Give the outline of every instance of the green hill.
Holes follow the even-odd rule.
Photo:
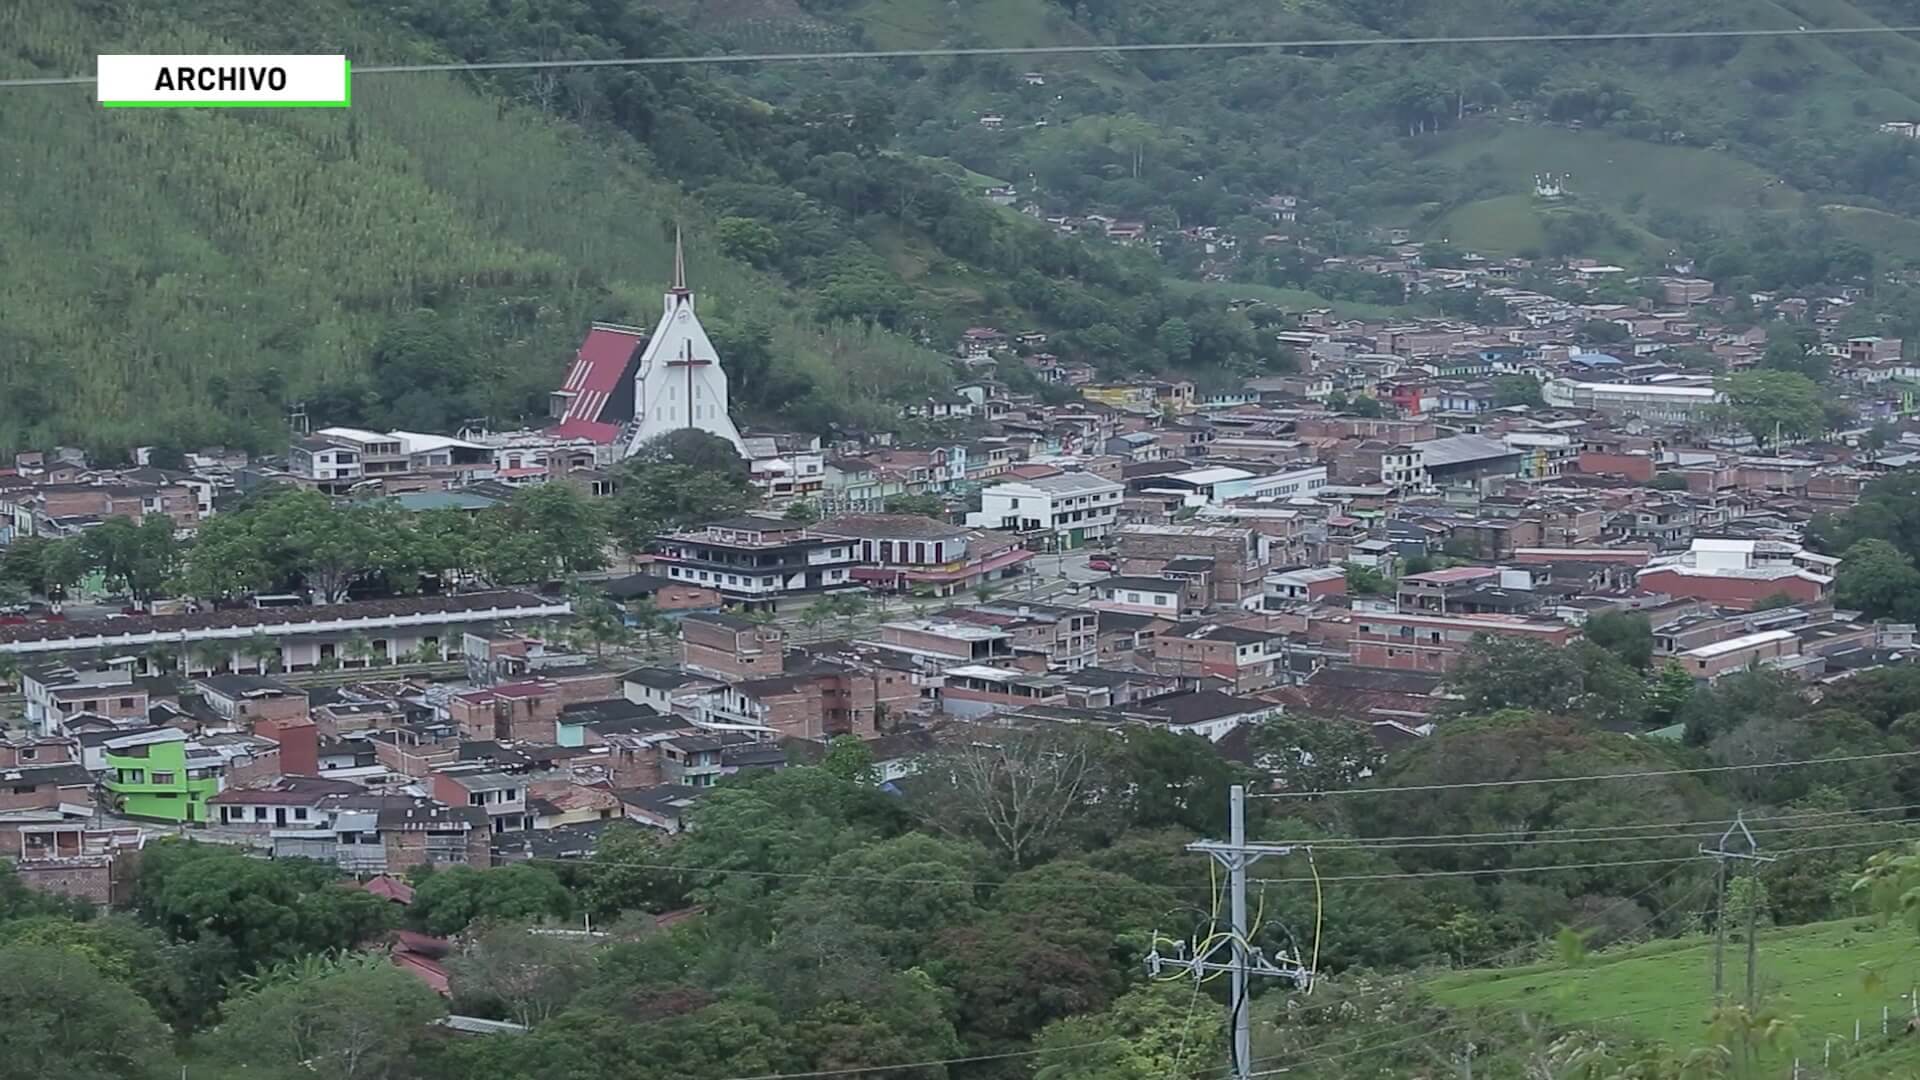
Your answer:
[[[1712,997],[1712,940],[1696,937],[1595,954],[1577,968],[1552,963],[1441,975],[1426,984],[1440,1004],[1461,1008],[1521,1009],[1550,1016],[1556,1022],[1618,1031],[1685,1049],[1702,1044]],[[1920,943],[1909,926],[1883,926],[1869,920],[1853,919],[1762,931],[1758,953],[1763,1001],[1771,1008],[1792,1017],[1798,1054],[1817,1059],[1827,1038],[1850,1045],[1856,1019],[1870,1039],[1860,1053],[1880,1054],[1884,1044],[1877,1037],[1882,1005],[1901,1023],[1913,1008],[1905,996],[1920,983]],[[1744,992],[1744,946],[1737,939],[1728,945],[1725,964],[1730,996],[1737,1000]]]

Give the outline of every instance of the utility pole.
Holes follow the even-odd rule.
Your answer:
[[[1233,785],[1230,790],[1230,839],[1226,842],[1203,840],[1188,844],[1187,850],[1207,854],[1228,872],[1231,926],[1230,933],[1231,961],[1213,960],[1222,943],[1213,941],[1206,945],[1179,943],[1176,958],[1163,957],[1158,951],[1158,936],[1145,962],[1149,975],[1157,977],[1167,968],[1185,969],[1197,982],[1210,973],[1229,972],[1231,976],[1229,1003],[1233,1034],[1231,1069],[1235,1080],[1248,1080],[1252,1073],[1249,977],[1256,975],[1286,979],[1296,986],[1307,984],[1314,974],[1299,963],[1299,957],[1280,956],[1270,960],[1249,941],[1247,921],[1247,870],[1262,857],[1291,855],[1293,846],[1247,843],[1246,838],[1244,785]]]
[[[1744,823],[1744,810],[1737,811],[1735,820],[1712,848],[1703,844],[1699,846],[1700,855],[1715,859],[1717,864],[1716,919],[1713,975],[1716,1006],[1724,1000],[1724,948],[1726,937],[1725,901],[1730,860],[1737,860],[1755,865],[1775,861],[1773,857],[1759,855],[1757,842]],[[1757,916],[1757,904],[1749,916],[1748,941],[1747,1007],[1750,1013],[1754,1004],[1755,928],[1753,924]],[[1744,842],[1744,850],[1737,850],[1733,845]]]

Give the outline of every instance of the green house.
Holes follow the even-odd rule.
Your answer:
[[[113,795],[120,812],[131,817],[180,822],[206,822],[209,817],[207,800],[221,789],[218,775],[210,770],[189,768],[186,733],[173,729],[162,729],[109,740],[104,744],[106,770],[102,785]]]

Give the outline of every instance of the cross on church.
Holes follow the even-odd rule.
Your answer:
[[[695,390],[694,373],[696,368],[710,365],[713,360],[694,357],[692,341],[687,341],[683,355],[666,361],[668,368],[686,368],[687,401],[686,405],[687,427],[695,427]]]

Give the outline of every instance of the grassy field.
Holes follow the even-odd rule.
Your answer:
[[[1170,291],[1182,294],[1197,294],[1228,299],[1254,299],[1291,311],[1330,308],[1340,317],[1360,319],[1406,319],[1418,313],[1415,308],[1331,300],[1306,290],[1235,282],[1199,282],[1169,278],[1165,283]]]
[[[1602,132],[1524,123],[1490,121],[1471,125],[1442,141],[1433,159],[1457,167],[1492,173],[1511,192],[1530,192],[1534,175],[1545,172],[1570,176],[1568,187],[1577,197],[1610,206],[1650,210],[1660,208],[1706,215],[1742,214],[1755,209],[1778,210],[1796,206],[1800,195],[1776,176],[1727,154],[1701,149],[1655,145]]]
[[[1453,1007],[1511,1007],[1544,1013],[1557,1021],[1620,1030],[1682,1048],[1701,1043],[1712,993],[1712,940],[1688,937],[1590,957],[1576,969],[1553,963],[1443,975],[1426,984],[1440,1002]],[[1797,1052],[1803,1057],[1818,1056],[1827,1037],[1851,1041],[1855,1019],[1867,1033],[1877,1035],[1881,1007],[1888,1006],[1897,1022],[1913,1009],[1906,996],[1920,981],[1920,940],[1910,927],[1881,926],[1869,919],[1853,919],[1761,932],[1758,956],[1763,1000],[1795,1019]],[[1744,992],[1744,944],[1729,942],[1726,957],[1727,985],[1735,1000]],[[1905,1074],[1861,1072],[1862,1076]]]
[[[1841,234],[1880,254],[1910,259],[1920,255],[1920,222],[1898,215],[1870,208],[1834,204],[1822,207]]]

